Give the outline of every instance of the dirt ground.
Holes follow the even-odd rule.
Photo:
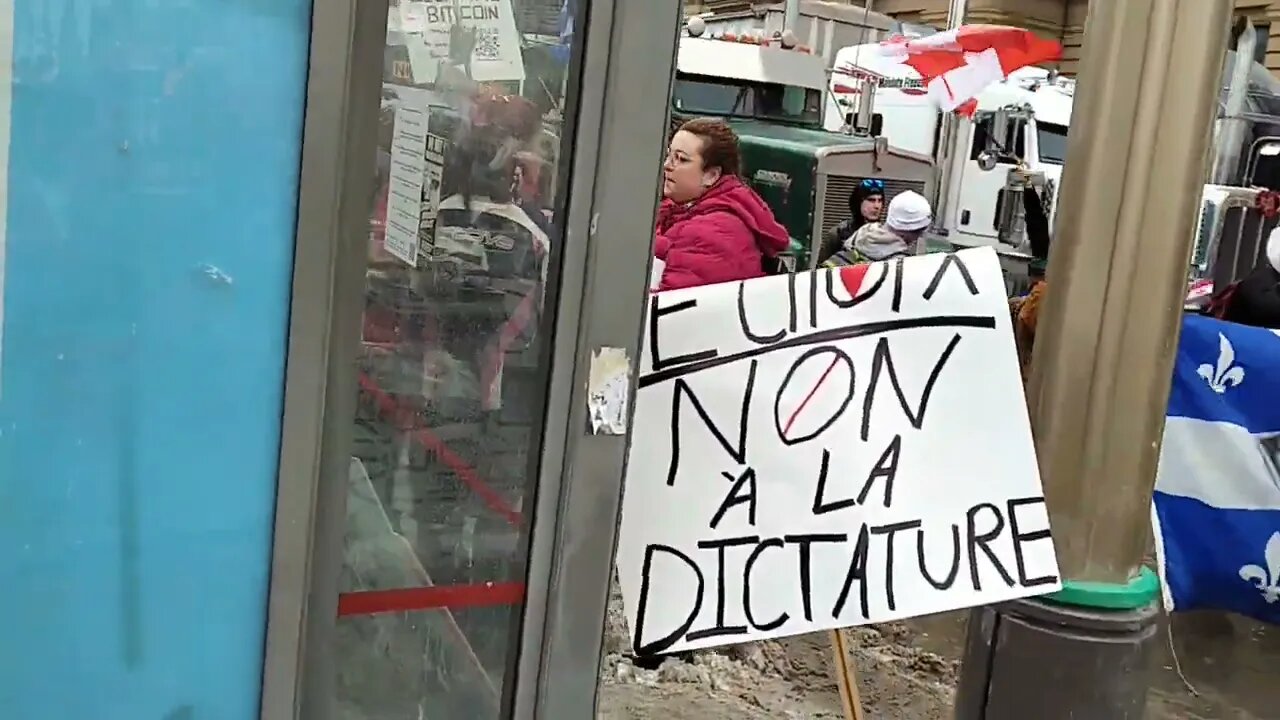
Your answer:
[[[832,653],[826,634],[817,634],[732,648],[728,653],[699,653],[692,662],[669,660],[657,671],[640,670],[614,654],[606,665],[599,717],[608,720],[651,718],[669,720],[745,719],[837,720],[843,717],[835,680],[830,671]],[[849,631],[858,648],[854,651],[864,707],[869,717],[930,720],[948,718],[956,665],[927,652],[898,647],[876,629]]]
[[[669,657],[656,671],[638,668],[624,656],[627,634],[619,597],[611,600],[598,717],[604,720],[840,720],[843,716],[832,665],[832,652],[828,635],[824,633],[695,653],[689,661]],[[1280,716],[1280,689],[1263,679],[1273,672],[1280,655],[1280,642],[1268,629],[1222,615],[1179,617],[1173,636],[1183,670],[1200,695],[1193,694],[1178,676],[1167,648],[1156,661],[1146,716],[1151,720],[1258,720]],[[950,613],[923,619],[847,630],[866,717],[878,720],[950,720],[967,614]]]
[[[611,595],[605,638],[607,656],[602,670],[599,716],[602,720],[776,720],[838,720],[843,717],[835,678],[831,671],[833,654],[827,633],[729,647],[716,652],[698,652],[689,661],[670,657],[655,671],[637,667],[624,656],[628,636],[616,582]],[[846,631],[859,677],[859,688],[868,717],[931,720],[948,717],[958,663],[917,647],[905,636],[912,631],[904,623],[891,623],[872,628],[858,628]]]

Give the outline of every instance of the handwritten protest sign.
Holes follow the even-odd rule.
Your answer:
[[[1060,585],[1022,389],[1001,271],[994,251],[982,249],[655,294],[650,300],[616,562],[635,649],[642,654],[679,651],[920,615],[1055,591]]]

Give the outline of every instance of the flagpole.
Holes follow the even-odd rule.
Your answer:
[[[956,720],[1077,717],[1092,720],[1138,720],[1145,706],[1149,653],[1157,638],[1159,583],[1143,563],[1149,545],[1151,502],[1195,222],[1207,168],[1232,0],[1129,0],[1090,3],[1054,240],[1051,245],[1044,306],[1035,343],[1028,398],[1051,525],[1065,589],[1051,597],[978,610],[972,618],[957,702]]]
[[[964,154],[956,151],[956,142],[958,127],[958,120],[954,112],[943,112],[940,117],[939,140],[936,150],[936,160],[940,163],[938,183],[934,205],[934,216],[939,227],[946,227],[953,224],[946,221],[950,206],[950,193],[955,162],[961,162]],[[951,0],[948,11],[947,30],[954,30],[962,25],[967,11],[968,0]]]
[[[800,13],[800,0],[786,0],[784,7],[784,17],[783,32],[790,31],[794,37],[798,40],[799,36],[797,29]]]

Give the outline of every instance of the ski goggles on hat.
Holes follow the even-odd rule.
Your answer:
[[[860,183],[860,187],[865,190],[875,191],[883,193],[885,189],[885,185],[883,181],[878,179],[863,179]]]

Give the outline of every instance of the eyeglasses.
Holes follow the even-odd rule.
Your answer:
[[[868,178],[861,181],[860,186],[863,189],[883,192],[885,188],[885,185],[883,181],[878,179],[872,179]]]

